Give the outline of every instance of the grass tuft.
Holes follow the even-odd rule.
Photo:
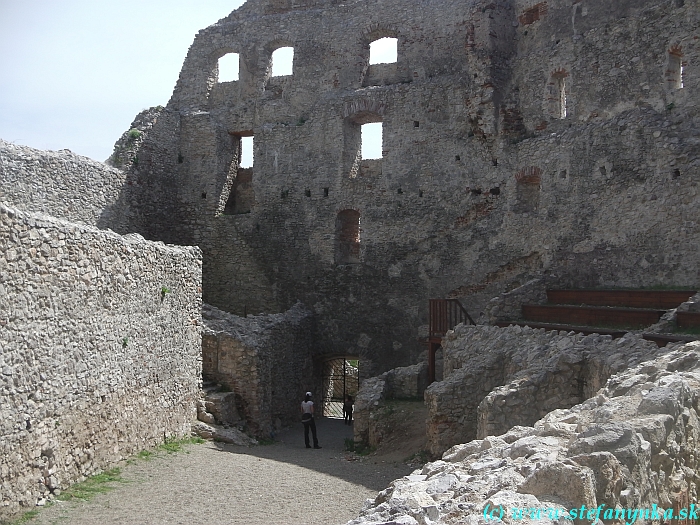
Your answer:
[[[206,441],[200,437],[197,436],[174,440],[167,440],[157,448],[170,454],[173,453],[180,452],[183,450],[183,446],[193,444],[200,444]]]
[[[0,523],[3,525],[21,525],[26,523],[34,519],[39,513],[39,509],[33,509],[33,510],[25,512],[22,516],[15,520],[11,521],[1,521]]]
[[[105,493],[115,488],[111,483],[116,482],[124,482],[121,477],[121,470],[118,468],[114,468],[99,474],[92,476],[82,482],[74,484],[61,493],[57,498],[62,501],[69,501],[75,499],[86,501],[98,494]]]
[[[361,443],[356,443],[353,438],[345,438],[345,450],[349,452],[353,452],[358,455],[362,456],[366,456],[370,454],[375,451],[376,448],[365,445]]]

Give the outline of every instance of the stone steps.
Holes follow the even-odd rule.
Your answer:
[[[205,379],[202,385],[202,389],[204,393],[204,397],[198,409],[198,419],[208,424],[217,424],[226,427],[236,426],[242,421],[237,409],[235,393],[230,391],[222,391],[222,385]]]

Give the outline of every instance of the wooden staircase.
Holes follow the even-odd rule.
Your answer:
[[[687,290],[571,290],[547,290],[548,305],[522,305],[522,320],[499,322],[498,326],[518,325],[551,330],[573,331],[586,334],[597,333],[615,338],[621,337],[630,330],[637,330],[657,323],[667,310],[677,307],[694,295],[697,291]],[[654,341],[661,347],[670,342],[686,342],[698,338],[672,334],[642,333],[645,339]],[[700,314],[678,312],[678,327],[700,326]]]

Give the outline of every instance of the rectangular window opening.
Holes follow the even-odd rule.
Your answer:
[[[382,123],[378,122],[374,123],[363,124],[361,127],[361,156],[362,160],[378,159],[382,159],[382,149],[383,145],[382,130]]]
[[[559,118],[562,119],[566,118],[567,114],[567,108],[566,85],[566,77],[561,76],[556,79],[557,83],[558,94]]]
[[[254,136],[245,136],[241,138],[241,149],[240,168],[252,168],[254,160]]]
[[[672,89],[682,89],[684,86],[684,65],[682,53],[679,49],[674,47],[669,51],[668,56],[667,80]]]
[[[228,53],[220,58],[218,62],[219,73],[218,78],[218,82],[224,82],[239,81],[239,62],[240,58],[238,53]]]

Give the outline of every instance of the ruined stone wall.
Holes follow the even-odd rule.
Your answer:
[[[280,314],[240,317],[226,313],[208,305],[203,306],[204,328],[202,347],[203,367],[203,377],[222,383],[235,394],[236,409],[245,420],[247,431],[259,437],[269,438],[272,432],[280,431],[280,426],[300,422],[299,407],[306,391],[311,390],[319,394],[315,401],[320,402],[320,381],[314,379],[314,321],[310,311],[298,303],[286,313]]]
[[[445,362],[444,380],[430,385],[424,394],[429,410],[427,429],[429,451],[434,455],[440,455],[451,446],[489,435],[498,435],[517,425],[529,426],[554,409],[571,407],[593,396],[612,375],[660,353],[656,344],[631,334],[615,341],[608,336],[574,334],[513,326],[502,328],[490,326],[469,326],[459,325],[453,332],[449,332],[443,343]]]
[[[360,389],[355,399],[353,418],[354,422],[353,427],[354,441],[372,447],[378,446],[383,438],[383,429],[386,433],[386,422],[382,420],[379,410],[384,407],[387,400],[404,400],[421,398],[428,384],[428,366],[426,361],[406,367],[398,367],[376,377],[366,379],[361,382]]]
[[[166,438],[187,436],[194,419],[201,380],[201,252],[196,248],[184,248],[143,241],[139,236],[124,236],[0,205],[0,471],[2,479],[0,513],[11,513],[46,500],[68,486]]]
[[[504,522],[555,522],[590,523],[599,518],[603,523],[693,521],[689,512],[697,511],[698,490],[696,476],[698,467],[697,448],[700,427],[698,389],[700,385],[700,351],[696,342],[662,351],[662,355],[616,375],[592,398],[569,409],[553,411],[531,426],[514,428],[506,433],[457,445],[446,452],[439,461],[426,464],[422,469],[394,482],[365,505],[359,517],[347,525],[367,525],[392,522],[408,525],[426,524],[447,525],[487,521],[484,513],[498,518],[502,509]],[[648,509],[642,516],[634,509]],[[620,520],[618,509],[626,511]],[[513,508],[524,511],[514,515]]]
[[[128,174],[117,169],[66,150],[54,151],[44,151],[12,144],[0,139],[0,201],[24,211],[44,213],[76,222],[112,229],[126,234],[137,230],[130,226],[129,207],[117,206],[118,200],[127,198],[132,181]]]
[[[695,285],[698,280],[698,143],[698,1],[615,1],[564,2],[482,1],[406,2],[402,0],[298,1],[250,1],[222,21],[201,31],[190,48],[172,98],[143,145],[152,155],[139,156],[138,186],[147,188],[139,203],[148,237],[201,246],[204,254],[204,297],[211,304],[236,314],[284,311],[300,299],[317,313],[326,352],[373,360],[372,374],[417,361],[429,297],[460,297],[474,317],[481,315],[490,299],[545,273],[564,286],[604,286]],[[360,125],[374,120],[383,122],[382,160],[357,162]],[[398,38],[397,63],[368,65],[369,42],[387,36]],[[347,210],[359,216],[359,242],[351,259],[339,257],[344,234],[338,223]],[[294,47],[293,75],[270,77],[270,56],[280,46]],[[239,81],[217,82],[217,59],[230,51],[240,54]],[[239,171],[239,138],[254,135],[255,155],[253,170]],[[236,190],[249,199],[245,207],[225,207]],[[682,86],[673,80],[675,66],[682,67]],[[157,186],[168,196],[159,201]]]

